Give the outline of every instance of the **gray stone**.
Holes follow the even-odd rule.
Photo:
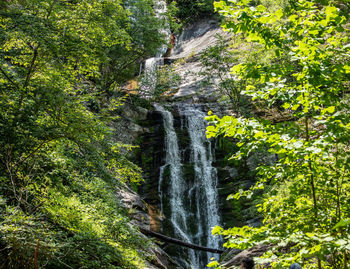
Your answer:
[[[216,41],[215,35],[219,33],[223,33],[222,29],[219,26],[217,22],[212,20],[211,21],[203,20],[192,24],[185,28],[185,29],[178,38],[177,43],[170,57],[171,58],[178,58],[176,59],[187,57],[191,55],[195,55],[203,51],[211,45],[214,45]]]
[[[252,258],[261,256],[266,252],[273,246],[271,245],[261,244],[248,249],[243,251],[238,254],[237,255],[237,251],[233,251],[230,256],[228,253],[222,265],[220,265],[224,268],[235,268],[235,266],[239,266],[244,258],[248,257]]]
[[[120,189],[116,195],[120,200],[122,205],[127,209],[132,220],[131,223],[146,229],[153,229],[155,224],[152,225],[152,212],[146,204],[140,197],[137,193],[128,188],[124,189]],[[146,262],[146,264],[142,269],[183,269],[177,264],[155,243],[151,243],[151,247],[146,250],[148,255],[150,256],[150,262]],[[144,235],[140,233],[140,237],[145,237]]]
[[[137,119],[140,120],[145,120],[147,119],[148,111],[147,109],[140,107],[135,108],[137,109],[138,114]]]
[[[228,166],[227,166],[223,168],[221,168],[225,171],[227,171],[232,179],[237,178],[239,174],[238,175],[238,170],[236,168]]]
[[[261,218],[257,218],[259,217],[256,218],[248,219],[246,222],[248,226],[254,227],[258,227],[261,226],[262,222],[261,223]]]
[[[265,151],[266,152],[256,152],[249,156],[247,160],[247,164],[249,168],[249,170],[254,171],[259,165],[264,164],[269,165],[273,164],[276,160],[276,156]]]
[[[207,78],[201,74],[203,68],[200,62],[199,55],[207,48],[216,44],[218,34],[223,35],[228,37],[229,35],[223,31],[215,20],[202,20],[192,24],[187,27],[178,38],[177,43],[171,54],[167,59],[170,62],[182,59],[178,65],[176,71],[182,79],[181,83],[178,86],[178,91],[173,95],[173,99],[177,99],[186,97],[191,98],[194,103],[216,102],[220,98],[216,84],[204,86]]]
[[[134,144],[134,143],[139,136],[144,133],[145,130],[139,125],[135,123],[134,122],[124,118],[122,118],[111,123],[112,127],[114,130],[115,141],[122,141],[122,143],[127,144]],[[124,153],[127,153],[127,150],[124,150]]]
[[[129,214],[132,219],[132,223],[137,225],[146,229],[150,229],[150,219],[148,214],[147,213],[147,208],[145,204],[138,194],[129,189],[120,189],[116,195],[120,200],[123,206],[127,209],[128,209]]]

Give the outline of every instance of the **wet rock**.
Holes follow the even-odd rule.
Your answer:
[[[262,222],[262,219],[258,217],[254,218],[253,218],[246,221],[247,225],[253,227],[257,227],[261,226]]]
[[[147,118],[148,110],[142,107],[133,105],[130,101],[128,103],[128,101],[122,106],[121,113],[122,118],[128,119],[134,121],[146,120]]]
[[[222,254],[222,258],[221,261],[222,263],[226,263],[230,261],[231,259],[243,251],[239,249],[229,249],[227,250]]]
[[[118,114],[116,114],[120,117],[116,120],[111,122],[111,126],[114,130],[114,140],[118,142],[121,141],[125,144],[135,144],[137,140],[141,135],[150,131],[149,129],[142,127],[139,123],[147,120],[149,112],[148,110],[142,107],[135,106],[130,103],[126,103],[122,108]],[[121,149],[122,153],[128,153],[127,149]]]
[[[151,267],[149,268],[175,269],[184,269],[173,260],[160,248],[154,248],[153,250],[152,248],[153,259],[151,260],[151,264],[157,267]]]
[[[227,171],[232,179],[237,178],[239,176],[238,171],[236,168],[227,166],[223,168],[223,169]]]
[[[161,213],[158,207],[153,205],[148,205],[147,210],[148,208],[148,214],[150,221],[150,230],[157,232],[160,232],[162,227],[161,226],[161,221],[162,221],[164,217]]]
[[[114,133],[114,140],[117,141],[121,141],[125,144],[134,144],[137,138],[146,131],[146,130],[139,125],[128,119],[123,118],[116,121],[115,121],[111,123],[111,127],[115,130]],[[125,153],[127,153],[127,151],[125,148]]]

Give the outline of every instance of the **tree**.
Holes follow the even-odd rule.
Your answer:
[[[141,180],[140,169],[126,158],[121,149],[131,150],[132,146],[115,141],[109,124],[111,119],[116,119],[115,110],[123,104],[123,99],[115,96],[101,96],[101,92],[110,90],[102,87],[122,82],[122,77],[107,75],[105,69],[113,69],[111,51],[127,51],[131,48],[144,50],[150,53],[156,45],[146,45],[147,38],[136,38],[136,30],[131,12],[125,8],[124,3],[118,0],[76,0],[72,1],[50,0],[12,0],[1,1],[0,12],[0,210],[0,268],[37,268],[44,265],[50,268],[83,267],[93,268],[114,267],[134,268],[142,263],[142,249],[148,245],[137,236],[135,228],[131,226],[115,195],[124,182]],[[102,97],[108,100],[95,114],[90,109],[92,100],[98,102]],[[143,1],[148,17],[156,20],[150,9],[151,2]],[[153,37],[160,43],[161,38],[157,30]],[[120,64],[129,67],[124,58]],[[124,258],[126,252],[130,257]]]
[[[230,44],[227,44],[227,40],[223,36],[217,35],[216,45],[208,47],[202,54],[201,52],[200,60],[203,67],[201,73],[203,75],[206,77],[207,83],[214,85],[217,84],[218,89],[221,94],[228,97],[232,106],[237,110],[239,109],[240,101],[241,97],[239,93],[240,86],[229,71],[238,61],[236,54],[238,54],[237,51],[230,48]]]
[[[123,27],[128,35],[130,40],[129,44],[120,43],[110,47],[106,51],[106,55],[107,59],[104,62],[101,69],[102,73],[101,85],[98,86],[103,91],[113,90],[114,89],[109,89],[113,83],[117,82],[120,83],[139,75],[140,70],[140,66],[145,59],[154,56],[162,45],[169,42],[164,34],[159,30],[168,27],[166,22],[162,17],[157,17],[153,9],[153,1],[149,0],[126,0],[123,4],[128,12],[128,21]]]
[[[204,16],[209,16],[213,15],[214,12],[213,7],[213,0],[196,0],[192,1],[180,0],[173,1],[175,0],[170,0],[166,1],[170,4],[172,3],[176,3],[177,9],[175,14],[174,15],[182,21],[186,23],[195,21],[195,20]]]
[[[1,13],[2,17],[1,24],[2,31],[0,39],[1,103],[1,149],[2,169],[11,178],[12,190],[17,197],[15,187],[20,167],[25,167],[25,163],[35,156],[38,151],[50,142],[61,139],[84,142],[102,136],[105,131],[98,121],[86,108],[84,104],[91,96],[83,93],[90,93],[84,83],[88,78],[99,75],[99,67],[105,59],[104,47],[130,43],[128,36],[119,23],[127,18],[127,14],[117,1],[98,2],[94,1],[74,2],[50,1],[36,0],[38,1],[11,1]]]
[[[240,151],[232,157],[239,159],[261,149],[278,156],[278,161],[273,165],[260,166],[257,170],[258,181],[251,190],[241,191],[229,198],[238,198],[243,195],[250,197],[254,191],[266,188],[264,196],[258,207],[264,218],[263,224],[260,228],[244,227],[225,230],[217,226],[212,232],[222,234],[228,239],[226,247],[246,248],[261,242],[274,244],[274,248],[263,257],[273,262],[274,267],[281,268],[301,259],[307,268],[347,268],[349,256],[349,195],[350,191],[349,162],[349,80],[350,68],[348,64],[349,56],[348,34],[345,28],[346,18],[340,15],[338,9],[332,5],[321,6],[309,1],[294,2],[287,8],[271,12],[262,5],[250,6],[248,0],[239,0],[228,3],[221,1],[215,2],[216,10],[226,17],[222,27],[236,34],[243,34],[248,41],[262,44],[266,51],[272,52],[274,56],[271,61],[263,63],[245,62],[234,66],[231,71],[249,84],[243,92],[254,100],[263,100],[270,106],[281,104],[280,109],[291,113],[291,121],[275,123],[259,118],[239,118],[228,116],[222,118],[212,115],[207,118],[213,124],[206,129],[208,137],[222,135],[237,138]],[[288,247],[288,252],[282,252],[280,247]],[[307,258],[318,258],[316,262]],[[325,258],[331,256],[331,261]]]

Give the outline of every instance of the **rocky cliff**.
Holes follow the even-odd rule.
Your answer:
[[[226,38],[227,34],[223,33],[217,22],[211,19],[206,19],[188,26],[177,38],[176,44],[169,56],[164,59],[164,63],[172,67],[180,78],[176,86],[161,96],[162,102],[172,114],[174,127],[180,147],[181,157],[184,161],[182,169],[186,180],[194,182],[195,172],[194,166],[191,161],[190,137],[188,131],[184,126],[184,117],[182,112],[184,105],[196,105],[202,113],[206,113],[210,110],[219,115],[234,113],[228,102],[217,102],[221,97],[218,85],[208,85],[204,83],[208,78],[201,72],[203,68],[200,60],[201,54],[209,47],[215,45],[219,34]],[[134,152],[132,159],[143,168],[144,176],[144,182],[137,189],[137,193],[127,189],[119,194],[137,225],[175,237],[177,233],[171,232],[171,222],[166,215],[166,210],[162,210],[162,203],[167,204],[160,196],[159,178],[162,172],[162,183],[165,190],[169,191],[170,177],[171,170],[160,171],[166,162],[165,141],[166,131],[163,124],[162,114],[150,104],[147,108],[142,108],[130,103],[124,107],[121,121],[114,127],[118,130],[116,136],[124,142],[141,145]],[[253,157],[239,164],[229,161],[228,157],[237,150],[233,141],[218,139],[211,141],[210,148],[214,153],[212,162],[217,174],[218,182],[218,202],[221,225],[225,227],[246,224],[256,225],[260,220],[254,216],[249,203],[233,201],[228,201],[226,197],[240,188],[247,189],[254,183],[254,167],[261,158]],[[159,247],[155,247],[152,251],[156,260],[157,268],[171,268],[178,266]],[[173,257],[179,260],[179,255],[183,250],[170,245],[163,245],[163,249]],[[183,267],[188,267],[185,261]]]

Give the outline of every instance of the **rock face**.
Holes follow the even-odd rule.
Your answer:
[[[126,189],[120,189],[117,194],[116,194],[119,199],[123,205],[128,211],[133,223],[137,225],[146,229],[150,229],[150,221],[149,217],[147,213],[147,206],[145,202],[141,199],[139,195],[130,189],[128,188],[124,188]]]
[[[200,53],[210,46],[215,44],[217,34],[224,34],[216,21],[212,20],[203,20],[187,27],[181,35],[171,55],[163,62],[177,65],[175,69],[182,79],[177,91],[173,97],[167,100],[171,102],[166,109],[171,110],[174,119],[173,123],[180,147],[183,173],[187,183],[195,182],[195,169],[191,161],[193,157],[189,146],[191,142],[188,130],[184,126],[185,119],[181,115],[181,108],[185,104],[201,106],[201,113],[211,110],[218,114],[227,114],[227,105],[215,103],[219,97],[216,87],[205,87],[204,83],[206,78],[200,74],[202,68],[199,57]],[[137,163],[143,168],[145,181],[139,189],[139,193],[148,205],[150,216],[149,224],[154,231],[163,233],[169,236],[178,237],[172,229],[174,225],[170,219],[163,216],[160,210],[163,204],[165,213],[170,210],[169,202],[160,199],[160,191],[169,195],[170,186],[166,186],[171,180],[171,169],[165,166],[165,142],[166,130],[164,129],[162,115],[157,111],[150,109],[146,119],[140,120],[135,124],[140,125],[140,129],[147,130],[139,135],[138,141],[141,146],[137,153]],[[238,190],[240,186],[246,187],[252,184],[252,177],[247,173],[248,168],[244,166],[235,167],[227,159],[228,153],[232,154],[233,143],[227,144],[212,140],[210,149],[214,152],[213,165],[218,174],[219,204],[220,213],[224,227],[228,227],[245,223],[246,216],[242,216],[243,206],[226,200],[227,195]],[[168,245],[164,249],[187,268],[197,254],[188,255],[186,249],[180,249],[176,246]],[[196,234],[196,223],[188,223],[187,226]],[[160,190],[159,182],[160,174],[162,174],[162,190]],[[196,207],[195,203],[188,202],[187,207]],[[204,236],[203,234],[197,238],[199,244]],[[188,219],[195,217],[190,215]],[[191,201],[190,197],[187,201]]]
[[[121,141],[126,144],[131,144],[135,143],[139,136],[148,131],[144,128],[137,122],[139,122],[147,119],[148,110],[142,107],[135,106],[127,101],[122,107],[120,118],[112,123],[112,127],[115,131],[115,141]]]
[[[142,127],[149,131],[143,133],[139,136],[140,148],[135,151],[136,155],[136,161],[142,168],[144,172],[143,176],[144,180],[143,184],[139,188],[139,194],[149,206],[148,208],[150,217],[150,223],[153,231],[159,232],[161,228],[160,222],[162,221],[163,217],[160,213],[159,203],[160,204],[158,189],[158,178],[163,156],[164,156],[164,132],[162,118],[159,112],[153,110],[149,112],[147,119],[142,121]]]
[[[192,98],[192,102],[196,103],[201,102],[214,102],[219,98],[214,93],[218,90],[213,87],[205,87],[205,77],[201,75],[202,67],[198,57],[203,51],[217,42],[217,34],[226,35],[219,26],[217,21],[207,19],[195,23],[187,27],[178,38],[177,43],[170,56],[166,60],[171,62],[178,61],[176,70],[183,80],[178,87],[178,91],[174,94],[173,98],[174,100],[187,98],[186,99]]]
[[[149,229],[153,230],[157,229],[152,222],[152,214],[150,209],[148,205],[142,200],[140,196],[129,188],[120,189],[116,195],[119,199],[124,207],[128,210],[130,218],[132,219],[132,223],[136,225],[145,229]],[[146,266],[142,269],[182,269],[179,265],[174,262],[172,258],[155,243],[152,243],[150,248],[147,251],[150,258],[146,263]],[[144,235],[140,233],[140,237],[143,237]]]
[[[225,255],[221,265],[224,268],[236,268],[236,266],[239,266],[244,258],[248,257],[252,258],[261,256],[271,248],[271,245],[260,244],[260,245],[251,248],[243,251],[241,253],[240,250],[235,249],[231,250]]]
[[[151,107],[147,109],[137,107],[131,104],[127,104],[122,111],[121,119],[115,127],[117,131],[116,139],[127,143],[140,145],[139,149],[134,150],[133,159],[143,170],[144,183],[138,189],[137,193],[129,189],[121,191],[118,195],[129,211],[134,223],[144,228],[170,236],[177,237],[171,232],[167,233],[173,224],[162,215],[159,182],[160,175],[162,172],[164,188],[169,183],[171,170],[165,167],[161,170],[165,163],[165,140],[166,132],[163,125],[162,114]],[[184,126],[179,104],[188,104],[200,106],[202,112],[213,111],[216,115],[233,114],[226,103],[216,103],[220,97],[215,86],[204,86],[205,78],[200,74],[202,68],[199,57],[200,53],[210,46],[215,44],[217,34],[225,35],[215,20],[202,20],[187,27],[178,39],[177,44],[171,54],[164,62],[176,65],[176,71],[182,78],[175,94],[167,99],[169,108],[172,112],[174,119],[174,127],[180,145],[181,157],[184,160],[182,170],[188,182],[194,181],[195,168],[190,163],[192,153],[188,146],[190,142],[189,132]],[[211,141],[211,150],[215,152],[212,164],[217,171],[218,181],[218,195],[221,223],[224,228],[246,224],[253,226],[259,225],[260,219],[255,217],[249,203],[226,199],[228,195],[241,189],[246,189],[254,184],[254,171],[260,160],[273,161],[273,156],[267,157],[258,155],[253,156],[238,164],[227,159],[238,150],[234,141],[219,138]],[[149,250],[153,258],[146,268],[180,268],[168,255],[174,254],[173,258],[179,258],[179,253],[185,257],[186,250],[181,250],[171,245],[163,245],[162,249],[155,245]],[[237,251],[232,251],[224,258],[224,265],[228,268],[239,264],[243,256],[257,256],[267,250],[260,246],[243,252],[236,256]],[[165,208],[168,203],[164,202]],[[189,262],[184,260],[184,264]]]
[[[155,143],[158,140],[153,136],[154,132],[161,137],[161,135],[157,134],[157,123],[160,117],[144,108],[136,106],[130,103],[126,102],[123,108],[119,119],[112,124],[112,126],[115,130],[115,140],[118,141],[129,144],[137,144],[138,140],[143,139],[146,141],[154,141],[151,143],[146,143],[145,145],[147,149],[145,152],[155,150],[151,161],[155,161],[155,165],[157,167],[156,156],[160,156],[163,154],[157,150],[159,144]],[[156,231],[160,231],[160,216],[159,209],[155,206],[144,201],[139,194],[128,187],[119,190],[116,196],[123,206],[128,212],[132,223],[140,227]],[[142,269],[182,269],[159,245],[154,242],[147,251],[148,258],[145,267]],[[152,183],[142,185],[152,188]],[[144,155],[136,154],[147,159],[147,154]],[[141,232],[139,237],[145,237]],[[157,197],[154,193],[150,196]],[[138,161],[140,164],[141,160]]]
[[[170,59],[174,60],[196,55],[208,48],[210,46],[215,44],[216,40],[215,36],[219,33],[223,33],[222,29],[221,29],[216,20],[204,19],[186,27],[179,37],[171,55],[169,58]]]

